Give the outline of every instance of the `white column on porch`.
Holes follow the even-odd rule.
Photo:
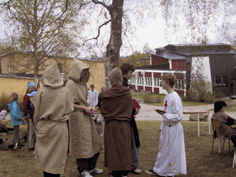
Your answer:
[[[143,79],[143,90],[146,91],[145,89],[146,85],[145,72],[146,71],[142,71]]]
[[[151,72],[152,85],[152,93],[154,93],[154,74],[155,73]]]
[[[135,90],[139,91],[138,90],[138,74],[139,76],[138,72],[135,72]]]

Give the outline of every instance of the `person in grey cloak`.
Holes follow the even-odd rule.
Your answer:
[[[35,108],[34,113],[34,121],[36,129],[36,140],[34,156],[39,161],[44,173],[44,177],[60,177],[60,174],[63,174],[65,170],[67,157],[68,153],[68,128],[67,121],[69,118],[69,114],[74,111],[73,104],[73,99],[69,92],[69,90],[63,86],[63,79],[61,78],[57,63],[56,63],[46,68],[42,76],[41,80],[44,86],[38,90],[36,95],[31,100]]]
[[[66,86],[70,91],[74,100],[74,112],[70,116],[69,122],[70,138],[70,155],[76,159],[77,167],[79,172],[79,176],[86,177],[92,177],[91,173],[102,173],[103,170],[96,167],[97,160],[102,149],[99,137],[94,123],[91,117],[94,111],[89,108],[89,103],[87,102],[88,90],[86,84],[89,79],[89,69],[87,65],[81,61],[74,59],[69,73],[68,80]]]

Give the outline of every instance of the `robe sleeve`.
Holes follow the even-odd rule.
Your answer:
[[[163,122],[163,118],[160,126],[161,131],[162,130],[164,125]]]
[[[169,113],[170,112],[163,114],[163,117],[164,121],[174,121],[172,122],[181,121],[182,119],[183,114],[182,107],[182,101],[179,99],[174,99],[171,106],[172,106],[171,108],[171,112]]]
[[[69,114],[74,111],[74,101],[72,96],[70,92],[68,91],[70,90],[68,90],[66,98],[66,103],[65,114]]]
[[[73,81],[68,81],[66,85],[66,86],[68,89],[73,99],[74,103],[80,103],[79,100],[78,98],[77,100],[77,97],[76,92],[72,83],[71,82]]]

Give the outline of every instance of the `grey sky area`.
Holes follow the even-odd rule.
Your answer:
[[[143,0],[143,2],[150,2],[145,5],[141,4],[142,0],[137,0],[133,1],[129,0],[124,0],[124,10],[123,29],[126,33],[123,36],[123,44],[121,50],[121,56],[129,55],[136,51],[142,52],[144,45],[147,44],[152,49],[170,44],[175,44],[198,43],[205,40],[209,43],[226,43],[235,44],[236,38],[236,0],[219,0],[216,8],[212,0],[207,0],[205,6],[200,4],[198,7],[192,5],[190,9],[187,4],[182,1],[176,0],[171,1],[172,7],[167,11],[165,7],[160,5],[161,0],[153,1],[147,0]],[[97,27],[104,22],[104,18],[109,14],[105,13],[101,16],[101,7],[100,6],[93,11],[86,14],[86,11],[78,15],[76,19],[78,21],[87,19],[87,23],[79,26],[78,23],[71,27],[71,32],[74,27],[78,28],[78,42],[82,43],[82,39],[86,39],[94,37],[97,35]],[[102,56],[104,55],[109,38],[109,32],[110,26],[108,25],[101,28],[101,36],[98,43],[93,40],[89,42],[83,47],[79,48],[80,53],[79,57],[89,57],[92,55]],[[13,36],[17,37],[20,31],[16,29],[15,26],[5,21],[6,14],[1,13],[0,18],[0,40],[6,42]],[[111,0],[107,0],[104,2],[111,2]],[[189,14],[194,19],[190,19]],[[1,3],[5,0],[0,0]],[[72,56],[77,54],[71,54]]]

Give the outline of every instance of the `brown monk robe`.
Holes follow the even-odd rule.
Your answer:
[[[61,176],[59,174],[63,174],[65,170],[67,156],[68,154],[68,130],[67,121],[69,118],[69,114],[74,110],[73,105],[73,100],[67,88],[63,87],[63,80],[60,75],[57,65],[56,63],[46,68],[41,79],[43,87],[38,90],[37,94],[33,97],[32,102],[35,108],[34,118],[36,126],[36,139],[37,139],[35,147],[35,158],[39,161],[42,168],[44,172],[44,176],[47,176],[49,174],[58,174],[57,176]]]
[[[107,166],[109,170],[111,170],[113,176],[126,176],[131,168],[131,132],[130,125],[132,110],[132,98],[130,93],[130,89],[122,85],[123,81],[122,73],[119,68],[115,68],[110,72],[109,76],[109,80],[111,83],[112,87],[104,92],[100,95],[101,102],[101,113],[104,117],[105,123],[104,144],[105,150],[105,166]]]
[[[74,106],[75,110],[70,116],[69,124],[70,136],[70,155],[77,159],[77,167],[79,172],[83,175],[89,175],[86,173],[92,173],[95,168],[98,156],[102,149],[99,137],[94,123],[90,115],[91,113],[89,107],[88,109],[89,103],[87,102],[88,90],[86,84],[89,78],[89,69],[87,65],[81,61],[77,60],[74,60],[71,67],[68,79],[69,79],[65,86],[69,89],[74,101]],[[98,171],[96,167],[96,172]]]

